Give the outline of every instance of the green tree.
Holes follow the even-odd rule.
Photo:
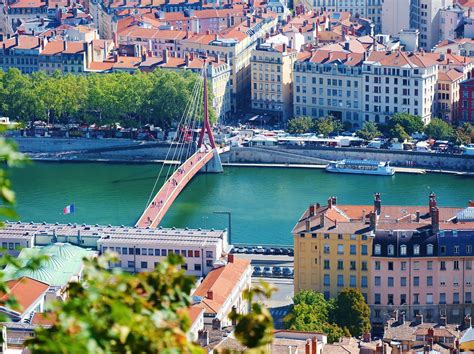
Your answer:
[[[396,125],[389,129],[389,137],[393,139],[397,139],[399,143],[400,142],[404,142],[405,140],[410,138],[409,134],[406,132],[402,125],[398,124],[396,124]]]
[[[379,137],[381,134],[376,124],[372,122],[366,122],[363,127],[357,131],[356,130],[356,134],[358,137],[367,141],[373,140],[375,138]]]
[[[437,118],[433,118],[429,124],[425,128],[425,132],[428,137],[438,140],[447,140],[453,138],[454,131],[452,127],[447,123],[441,119]]]
[[[337,119],[331,116],[329,116],[322,118],[318,118],[314,123],[315,128],[314,129],[318,134],[322,134],[325,137],[334,132],[339,132],[342,130],[343,126],[340,120]]]
[[[457,127],[453,132],[453,134],[451,138],[451,141],[458,145],[464,145],[469,144],[471,143],[474,136],[474,128],[471,124],[467,123],[465,123],[462,125]]]
[[[347,328],[352,336],[359,336],[370,331],[371,327],[370,320],[370,309],[361,293],[358,289],[350,288],[346,288],[340,292],[335,301],[335,306],[332,315],[334,321],[342,328]]]
[[[339,341],[340,338],[345,335],[345,331],[335,323],[330,321],[330,318],[334,310],[334,301],[325,301],[323,294],[309,290],[303,290],[294,296],[293,301],[293,305],[289,313],[285,318],[285,328],[294,330],[305,331],[320,331],[326,333],[328,336],[328,341],[331,343]]]
[[[395,113],[390,119],[388,123],[388,130],[392,132],[396,125],[400,125],[407,134],[410,135],[416,132],[423,132],[424,128],[424,124],[422,120],[419,116],[412,115],[407,113]]]
[[[305,116],[301,116],[303,117],[296,117],[288,121],[288,127],[287,129],[290,134],[302,134],[311,132],[313,128],[313,120],[311,117]]]

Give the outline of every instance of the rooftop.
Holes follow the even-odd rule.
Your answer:
[[[6,285],[9,289],[11,295],[6,294],[0,295],[0,301],[6,301],[12,295],[16,300],[23,311],[19,312],[20,313],[30,308],[40,297],[44,295],[49,288],[49,285],[43,282],[27,277],[20,277],[22,278],[7,281]]]

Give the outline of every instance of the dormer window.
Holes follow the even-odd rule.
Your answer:
[[[413,247],[413,254],[415,255],[419,255],[420,253],[420,245],[416,244]]]
[[[387,251],[388,255],[394,255],[394,246],[392,245],[388,245]]]
[[[400,248],[400,253],[403,257],[404,256],[407,254],[407,249],[406,245],[401,245]]]
[[[433,244],[428,244],[427,247],[427,255],[433,255],[434,251],[434,247]]]
[[[381,246],[380,244],[376,244],[374,248],[374,254],[376,255],[380,255],[381,253]]]

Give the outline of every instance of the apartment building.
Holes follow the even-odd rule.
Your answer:
[[[440,9],[440,37],[438,42],[444,40],[449,39],[453,39],[458,38],[464,24],[464,13],[462,8],[458,6],[449,4],[450,5]]]
[[[470,207],[464,209],[454,208],[438,207],[435,194],[431,194],[428,205],[424,207],[408,207],[400,210],[393,207],[386,207],[384,213],[394,214],[403,209],[407,214],[400,216],[405,220],[398,225],[382,220],[379,224],[373,243],[372,271],[372,322],[382,324],[392,310],[397,309],[400,313],[404,312],[407,319],[415,320],[419,314],[429,321],[439,322],[443,319],[449,323],[460,323],[466,315],[470,315],[474,307],[472,303],[472,284],[474,272],[472,267],[474,238],[474,208]]]
[[[460,83],[460,93],[459,91],[460,100],[458,116],[458,123],[460,124],[465,123],[469,123],[474,124],[474,79],[470,79]]]
[[[318,204],[311,205],[303,214],[293,229],[293,235],[295,252],[294,263],[295,270],[294,275],[294,289],[295,293],[305,289],[310,289],[323,293],[326,298],[336,297],[343,288],[349,287],[358,288],[369,303],[370,299],[370,260],[374,231],[375,213],[369,208],[364,209],[343,205],[338,205],[336,197],[330,197],[326,206]]]
[[[448,72],[439,72],[438,77],[435,111],[435,116],[436,116],[452,124],[457,121],[459,111],[460,89],[460,83],[465,80],[463,73],[451,68]]]
[[[293,65],[297,58],[298,53],[295,49],[288,47],[286,43],[275,43],[271,42],[263,43],[258,44],[252,53],[251,65],[252,81],[251,89],[252,105],[252,110],[256,112],[263,112],[275,116],[282,122],[287,121],[292,115],[292,81]]]
[[[231,111],[236,112],[238,108],[249,106],[251,102],[251,63],[252,51],[256,47],[258,39],[265,37],[266,33],[270,33],[276,29],[277,21],[277,16],[273,13],[261,11],[256,15],[247,18],[247,20],[239,25],[228,29],[217,34],[198,34],[190,38],[183,41],[183,52],[206,54],[212,56],[219,55],[229,63],[231,70],[230,84],[231,92]]]
[[[441,19],[440,10],[450,4],[448,0],[412,0],[410,8],[410,28],[414,28],[420,30],[420,47],[429,51],[440,41],[441,31],[440,25],[441,23]]]
[[[48,2],[21,0],[2,2],[0,5],[0,32],[12,35],[16,32],[18,25],[24,21],[30,19],[34,19],[38,17],[46,17],[48,13]]]
[[[295,63],[294,70],[293,96],[294,100],[294,116],[308,115],[317,118],[330,115],[345,122],[351,123],[352,128],[356,129],[362,126],[363,85],[362,78],[362,65],[364,58],[364,53],[349,52],[350,44],[346,43],[337,51],[333,51],[329,48],[318,50],[303,60],[299,60]]]
[[[410,0],[384,0],[382,6],[382,33],[388,35],[395,36],[402,30],[408,30],[410,27]]]
[[[438,45],[434,48],[434,52],[438,53],[451,54],[469,57],[474,57],[474,39],[470,38],[460,38],[458,39],[452,39],[444,40],[438,43]]]
[[[410,53],[399,51],[390,52],[374,51],[367,58],[362,67],[364,90],[364,121],[370,121],[378,123],[386,123],[394,113],[403,112],[420,116],[425,124],[429,123],[431,119],[435,97],[438,69],[436,61],[422,53]]]

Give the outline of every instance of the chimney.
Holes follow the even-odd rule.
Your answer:
[[[416,210],[416,222],[420,222],[420,210]]]
[[[187,51],[184,56],[185,64],[186,67],[189,67],[190,59],[189,61],[190,57],[189,59],[189,54]]]
[[[366,211],[364,208],[362,211],[362,223],[364,223],[365,225],[366,219]]]
[[[434,330],[431,326],[428,330],[428,332],[427,336],[431,338],[435,337],[434,336]]]
[[[470,315],[466,315],[464,318],[464,329],[471,328],[472,324],[471,321],[471,317]]]
[[[429,196],[429,212],[431,212],[432,208],[435,207],[436,207],[437,203],[436,198],[436,194],[433,192],[431,192]]]
[[[468,207],[474,207],[474,201],[473,200],[469,200],[468,205]]]
[[[18,33],[15,37],[15,47],[18,47],[19,45],[19,35]]]
[[[324,213],[321,213],[320,216],[320,227],[324,227],[325,221],[325,217]]]
[[[162,52],[162,54],[163,62],[166,63],[168,62],[168,50],[166,49],[165,48]]]
[[[381,213],[381,194],[379,193],[375,193],[374,198],[374,210],[377,216],[379,216]]]
[[[333,205],[333,201],[332,197],[329,197],[328,200],[328,208],[331,209]]]
[[[309,207],[309,216],[314,216],[315,214],[315,205],[311,204]]]
[[[332,202],[332,204],[333,206],[337,205],[337,199],[334,195],[332,198],[331,196]]]
[[[311,221],[310,219],[306,219],[305,224],[305,230],[308,232],[312,231],[311,230]]]
[[[286,51],[286,43],[283,43],[282,52],[285,53]]]
[[[367,343],[371,342],[371,333],[369,332],[367,332],[363,334],[363,341]]]
[[[308,339],[306,340],[305,349],[305,354],[311,354],[311,343],[310,339]]]
[[[452,54],[452,51],[449,47],[447,50],[447,54]]]
[[[439,215],[439,210],[437,207],[433,207],[431,210],[431,225],[432,231],[433,233],[437,233],[439,230],[439,222],[440,224]]]
[[[440,319],[440,325],[446,327],[447,325],[447,317],[445,316],[441,316]]]
[[[315,335],[312,339],[312,345],[311,350],[312,348],[311,353],[313,354],[317,354],[318,352],[318,341],[316,336]]]
[[[423,324],[423,315],[420,313],[419,312],[416,316],[416,324],[418,325]]]
[[[249,17],[247,17],[246,21],[246,25],[249,29],[251,26],[251,18]]]
[[[406,315],[405,312],[402,312],[399,317],[399,322],[401,325],[405,324]]]
[[[209,332],[206,330],[199,330],[198,333],[198,342],[200,346],[205,347],[209,345]]]
[[[376,216],[375,212],[371,211],[369,215],[370,221],[370,228],[374,231],[376,231]]]
[[[208,290],[206,296],[207,299],[212,300],[213,300],[213,290]]]
[[[234,254],[228,254],[227,259],[228,263],[234,263]]]

